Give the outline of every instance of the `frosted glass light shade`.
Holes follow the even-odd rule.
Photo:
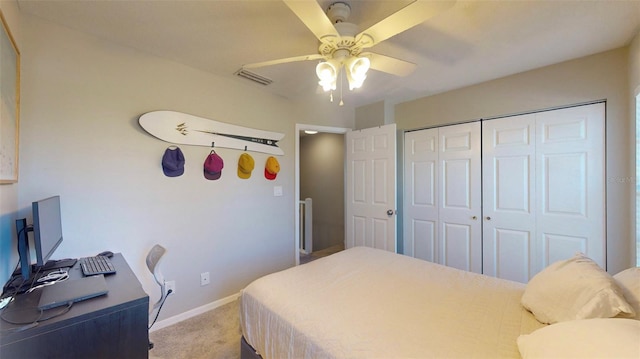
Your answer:
[[[319,82],[325,92],[336,89],[337,78],[339,69],[330,59],[329,61],[321,62],[316,66],[316,73],[320,81]]]
[[[352,90],[356,88],[360,88],[366,78],[366,74],[370,66],[370,60],[366,57],[352,57],[347,59],[345,64],[348,82],[349,82],[349,89]]]

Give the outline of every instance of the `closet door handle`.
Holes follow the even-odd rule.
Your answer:
[[[477,220],[477,216],[472,216],[471,219],[473,220]]]
[[[488,216],[487,215],[486,220],[490,221],[488,220],[491,220],[491,218],[492,217]]]

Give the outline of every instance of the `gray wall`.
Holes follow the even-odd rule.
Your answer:
[[[342,134],[320,133],[314,135],[300,137],[300,199],[313,198],[313,250],[315,251],[344,243],[344,181],[345,175],[344,170],[345,140]]]
[[[384,100],[368,105],[359,107],[355,109],[355,130],[370,128],[387,124],[395,123],[394,116],[394,106],[388,101]]]
[[[629,107],[629,47],[619,49],[518,74],[468,87],[396,105],[395,119],[399,129],[414,129],[551,108],[605,99],[607,101],[606,120],[607,222],[607,270],[613,274],[630,266],[635,262],[631,214],[632,184],[620,180],[634,175],[632,164],[633,143],[629,134],[632,130]]]

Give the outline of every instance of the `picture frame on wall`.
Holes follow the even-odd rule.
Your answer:
[[[0,184],[14,183],[18,181],[18,167],[19,131],[20,89],[20,54],[2,11],[0,11],[0,19],[2,23],[2,30],[0,33]]]

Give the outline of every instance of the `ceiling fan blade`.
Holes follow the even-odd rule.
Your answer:
[[[311,31],[321,42],[332,42],[332,39],[337,39],[340,35],[316,0],[308,0],[304,1],[298,0],[282,0]]]
[[[310,55],[306,55],[279,59],[261,62],[248,64],[243,65],[242,68],[246,69],[263,67],[286,63],[302,61],[307,61],[311,60],[324,59],[324,56],[317,54]]]
[[[356,36],[356,40],[364,48],[373,46],[397,34],[407,30],[446,10],[454,5],[455,1],[425,1],[417,0],[377,23],[362,32]]]
[[[389,73],[394,75],[403,77],[408,75],[416,69],[416,64],[384,55],[369,52],[360,54],[360,56],[364,56],[370,58],[370,68],[379,71]]]

